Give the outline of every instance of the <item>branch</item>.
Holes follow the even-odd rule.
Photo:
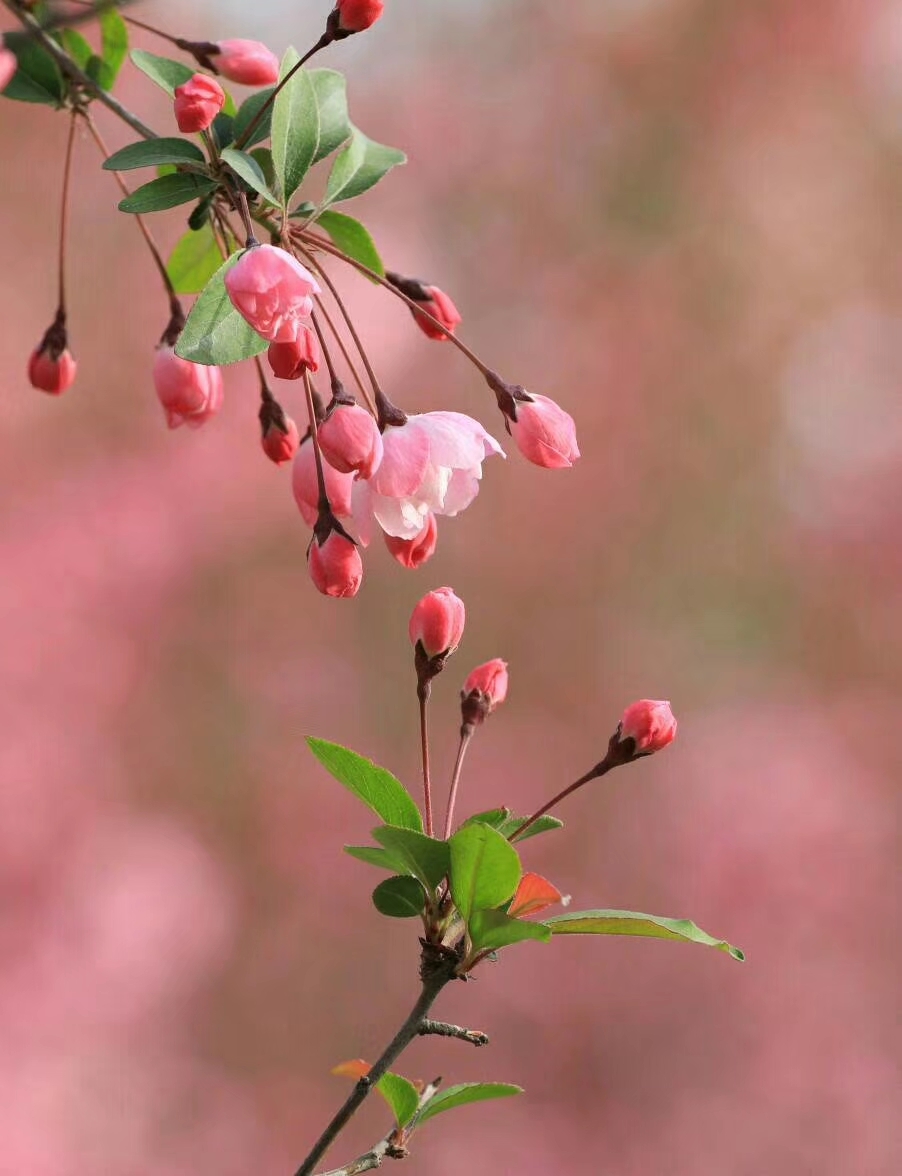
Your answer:
[[[470,1043],[477,1047],[489,1044],[489,1038],[486,1033],[443,1022],[425,1019],[419,1030],[419,1035],[434,1035],[462,1040]]]
[[[4,4],[22,24],[34,40],[55,60],[66,75],[108,108],[145,139],[152,139],[159,136],[142,122],[77,66],[70,56],[46,33],[39,22],[16,4],[14,0],[3,0]]]
[[[385,1157],[400,1159],[405,1158],[408,1154],[406,1142],[415,1129],[423,1110],[438,1090],[441,1081],[438,1077],[424,1089],[420,1097],[416,1111],[407,1126],[393,1128],[388,1135],[371,1149],[344,1167],[320,1174],[320,1176],[357,1176],[361,1173],[380,1167]]]

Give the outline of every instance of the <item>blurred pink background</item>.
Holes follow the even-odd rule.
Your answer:
[[[406,618],[423,591],[451,583],[470,610],[466,640],[434,692],[436,778],[447,780],[458,730],[457,690],[472,665],[498,655],[510,661],[511,696],[471,748],[461,805],[530,810],[598,759],[625,703],[642,696],[671,698],[682,727],[673,748],[579,793],[561,811],[567,830],[526,845],[527,863],[573,895],[574,907],[611,906],[689,917],[747,950],[744,967],[708,950],[641,940],[583,939],[516,947],[443,996],[436,1014],[489,1031],[490,1048],[420,1040],[398,1067],[411,1077],[522,1082],[522,1098],[458,1111],[423,1130],[404,1169],[434,1175],[595,1171],[611,1176],[895,1176],[902,1168],[899,1117],[898,711],[902,684],[902,4],[895,0],[590,0],[390,3],[383,22],[316,60],[348,72],[352,113],[371,136],[408,150],[410,163],[357,205],[391,266],[442,285],[464,311],[464,338],[507,377],[558,399],[576,415],[584,460],[568,473],[491,460],[475,506],[441,527],[438,555],[420,573],[405,572],[375,545],[356,601],[327,602],[310,587],[289,477],[259,453],[253,372],[229,369],[224,412],[200,431],[168,433],[149,378],[153,348],[168,318],[155,272],[87,138],[76,149],[70,323],[80,378],[59,402],[28,388],[24,364],[54,312],[54,243],[65,121],[43,108],[0,102],[4,251],[0,505],[0,712],[0,1172],[28,1176],[289,1174],[347,1091],[333,1064],[378,1053],[414,1000],[416,927],[377,916],[368,896],[380,875],[341,853],[376,824],[305,752],[305,732],[348,743],[417,785],[416,703]],[[401,307],[352,277],[346,283],[386,389],[404,408],[467,410],[504,438],[491,395],[454,350],[424,340]],[[134,13],[187,36],[255,36],[304,49],[319,35],[326,4],[143,4]],[[344,1163],[385,1133],[388,1115],[373,1099],[327,1159]],[[174,132],[165,98],[131,70],[122,97],[165,134]],[[182,229],[177,211],[152,222],[167,251]],[[99,110],[112,145],[133,138]],[[302,416],[296,385],[281,388],[287,408]]]

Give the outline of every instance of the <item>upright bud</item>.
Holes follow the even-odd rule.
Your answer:
[[[218,52],[210,54],[213,65],[224,77],[236,83],[251,86],[273,85],[278,81],[280,69],[278,59],[265,44],[254,40],[229,39],[218,42]]]
[[[371,26],[382,16],[384,9],[384,0],[336,0],[337,25],[340,32],[346,35],[363,31]]]
[[[333,401],[319,430],[319,440],[322,454],[330,465],[342,473],[354,473],[363,479],[369,479],[380,465],[383,455],[383,440],[376,421],[370,412],[355,403],[349,396],[347,400]]]
[[[677,721],[672,712],[669,701],[644,699],[633,703],[624,711],[618,731],[618,742],[622,743],[631,739],[635,744],[634,757],[648,755],[663,749],[674,740],[677,730]]]
[[[461,695],[461,708],[463,727],[471,728],[481,724],[506,697],[508,688],[508,678],[507,663],[501,659],[495,658],[473,670],[465,681]]]
[[[175,88],[174,96],[174,111],[179,130],[185,133],[193,133],[207,130],[223,107],[225,100],[224,90],[215,79],[204,74],[197,73],[182,85]]]
[[[308,551],[308,567],[310,576],[316,588],[323,594],[337,598],[352,597],[357,594],[363,577],[362,561],[356,545],[342,530],[333,528],[322,543],[315,534]]]
[[[12,51],[5,47],[2,38],[0,38],[0,91],[4,90],[15,74],[17,70],[17,60]]]
[[[465,605],[450,587],[442,587],[425,595],[414,608],[409,624],[409,636],[414,648],[420,646],[428,659],[445,658],[456,650],[462,637],[465,623]]]
[[[69,351],[64,312],[58,311],[54,321],[45,333],[40,343],[30,357],[28,365],[28,375],[31,385],[35,388],[57,396],[67,390],[75,380],[77,363]]]
[[[437,523],[435,515],[429,510],[424,528],[413,539],[405,540],[383,532],[386,546],[391,555],[403,566],[410,569],[418,569],[433,555],[437,545]]]
[[[305,325],[300,320],[309,317],[313,307],[313,295],[320,294],[320,288],[314,277],[287,251],[271,245],[255,245],[244,252],[238,261],[225,275],[226,290],[233,305],[255,331],[268,341],[291,342],[297,340],[300,328]]]

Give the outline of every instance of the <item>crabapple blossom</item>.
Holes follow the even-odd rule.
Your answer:
[[[336,0],[336,11],[338,15],[338,26],[343,32],[352,33],[363,31],[371,26],[382,16],[384,9],[384,0]]]
[[[295,456],[292,468],[292,488],[300,513],[308,525],[314,526],[319,516],[319,488],[317,476],[315,451],[312,438],[308,435],[301,443]],[[326,491],[333,514],[339,518],[349,518],[352,514],[352,490],[354,486],[354,475],[339,472],[327,462],[323,462],[323,472]]]
[[[264,453],[276,464],[280,466],[290,461],[295,455],[299,447],[299,435],[297,427],[293,419],[285,417],[286,429],[274,422],[270,422],[263,433],[261,442]]]
[[[319,369],[320,349],[316,333],[309,327],[299,324],[297,335],[291,340],[271,343],[267,353],[267,357],[273,374],[279,379],[301,379],[305,371],[315,372]]]
[[[77,363],[66,346],[58,354],[53,347],[43,343],[31,355],[28,365],[28,375],[31,385],[35,388],[57,396],[67,390],[75,380]]]
[[[672,713],[669,701],[642,699],[627,707],[622,716],[619,737],[620,743],[631,738],[635,743],[635,756],[651,754],[664,748],[674,740],[677,730],[677,721]]]
[[[545,396],[528,394],[528,399],[516,401],[516,416],[507,418],[509,430],[520,452],[532,463],[547,468],[568,468],[580,457],[576,436],[575,422],[572,417],[553,400]]]
[[[321,291],[316,279],[288,252],[275,246],[263,244],[248,248],[226,274],[224,279],[227,292],[234,307],[257,333],[271,342],[291,342],[297,339],[302,320],[310,315],[313,305],[313,296]]]
[[[193,133],[205,130],[210,126],[223,107],[225,100],[225,94],[222,88],[214,78],[202,73],[196,73],[186,82],[174,89],[174,113],[179,130],[184,133]]]
[[[407,568],[416,569],[423,565],[434,553],[437,543],[437,521],[432,512],[428,512],[426,522],[422,530],[413,539],[401,539],[383,532],[386,547],[395,560]]]
[[[358,548],[350,538],[336,530],[332,530],[322,544],[315,536],[308,551],[308,566],[310,576],[315,586],[322,594],[337,598],[354,597],[359,589],[363,576],[363,567]]]
[[[366,479],[371,477],[380,464],[383,454],[383,440],[376,421],[372,414],[358,404],[338,402],[331,407],[319,429],[319,438],[322,454],[330,465],[344,474],[356,473],[360,478]]]
[[[223,383],[220,369],[216,366],[196,364],[177,356],[171,345],[163,344],[156,351],[153,367],[153,380],[157,394],[165,410],[167,423],[171,430],[185,424],[192,428],[199,427],[220,409],[223,399]]]
[[[235,39],[227,39],[218,42],[218,51],[210,55],[217,69],[224,77],[236,83],[251,86],[271,85],[277,83],[279,76],[279,60],[271,50],[263,43],[255,40]]]
[[[462,638],[465,622],[465,605],[450,587],[442,587],[426,594],[415,606],[409,622],[409,634],[412,645],[416,648],[419,644],[428,658],[436,658],[454,652]]]

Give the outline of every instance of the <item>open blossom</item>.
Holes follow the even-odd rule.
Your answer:
[[[516,404],[516,419],[509,419],[509,430],[522,455],[535,464],[547,468],[569,468],[580,456],[576,436],[575,421],[553,400],[543,396],[530,394],[530,400],[518,400]]]
[[[437,522],[435,516],[429,511],[426,523],[420,533],[411,539],[401,539],[383,532],[386,546],[393,558],[403,566],[410,569],[419,568],[433,555],[437,544]]]
[[[167,423],[172,430],[186,423],[192,429],[200,426],[220,409],[223,399],[223,382],[219,367],[193,363],[176,355],[172,347],[164,344],[157,349],[153,367],[153,379],[157,394],[165,410]]]
[[[338,598],[353,597],[359,589],[363,576],[362,561],[357,547],[349,538],[334,529],[321,545],[315,536],[308,551],[308,570],[316,589],[325,595]]]
[[[482,474],[482,462],[488,455],[503,454],[500,446],[476,420],[458,412],[439,411],[409,416],[403,425],[388,426],[383,434],[384,452],[382,462],[370,482],[369,507],[385,533],[404,539],[412,539],[422,532],[429,514],[454,516],[467,507],[477,495]]]
[[[451,298],[439,288],[434,286],[426,286],[425,290],[429,295],[429,300],[420,300],[420,307],[452,333],[462,320],[461,316]],[[411,312],[418,326],[429,338],[440,341],[447,341],[447,335],[434,324],[421,310],[411,307]]]
[[[371,477],[381,462],[383,454],[383,441],[376,421],[370,412],[356,404],[338,403],[331,408],[319,429],[319,439],[323,457],[336,469],[345,474],[355,473],[361,478],[366,479]]]
[[[224,279],[227,292],[234,307],[263,338],[277,342],[291,342],[297,339],[305,318],[309,317],[313,307],[313,296],[321,291],[314,277],[287,251],[273,245],[258,245],[247,249],[226,274]]]
[[[228,39],[218,42],[218,52],[211,55],[217,69],[224,77],[236,83],[250,86],[271,85],[277,83],[279,76],[279,60],[267,46],[260,41],[239,39]]]
[[[307,525],[314,526],[319,516],[319,492],[314,449],[312,439],[308,436],[301,444],[294,459],[292,470],[292,489],[300,512]],[[332,512],[337,518],[350,518],[352,514],[352,492],[355,481],[353,475],[340,472],[328,463],[323,462],[323,472],[326,489]]]
[[[206,74],[197,73],[185,83],[175,88],[174,95],[174,111],[179,130],[185,133],[193,133],[205,130],[210,126],[223,107],[225,100],[225,93],[217,81]]]
[[[462,638],[465,624],[465,604],[449,587],[442,587],[426,594],[415,606],[409,622],[409,637],[414,648],[420,643],[427,657],[433,658],[449,654],[457,648]]]
[[[4,90],[17,71],[17,60],[12,51],[5,47],[0,38],[0,91]]]
[[[672,712],[669,701],[644,699],[635,702],[626,708],[621,719],[620,742],[632,738],[635,742],[635,755],[646,755],[661,750],[674,740],[677,730],[677,721]]]
[[[28,374],[31,385],[35,388],[57,396],[67,390],[75,380],[77,364],[67,347],[57,354],[54,348],[42,344],[30,357],[28,365]]]
[[[271,343],[267,353],[267,357],[274,375],[281,379],[301,379],[306,371],[315,372],[319,369],[320,355],[320,347],[315,331],[305,325],[300,325],[296,337],[288,341]]]
[[[336,0],[336,11],[338,15],[338,23],[341,30],[348,33],[355,33],[367,29],[382,16],[384,9],[384,0]]]

